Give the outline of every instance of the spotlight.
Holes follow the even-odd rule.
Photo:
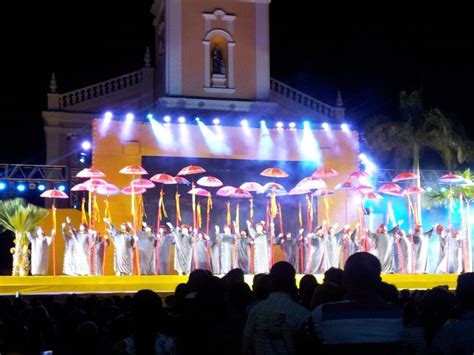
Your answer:
[[[323,130],[328,131],[330,130],[330,127],[328,123],[327,122],[323,122],[325,123],[322,123],[322,126]]]
[[[163,122],[169,123],[171,121],[171,117],[169,115],[165,115],[167,116],[164,116],[163,120],[165,121]]]
[[[282,129],[284,125],[284,123],[280,121],[276,123],[276,127],[279,129]]]
[[[289,128],[294,129],[296,127],[296,123],[294,122],[290,122],[289,124]]]
[[[261,120],[260,123],[261,127],[266,127],[266,122],[263,120]]]
[[[110,121],[113,117],[113,116],[112,112],[108,111],[104,114],[104,119]]]
[[[7,188],[7,184],[6,183],[2,181],[1,183],[0,181],[0,191],[5,190]]]
[[[242,120],[241,121],[241,125],[244,127],[248,127],[248,120],[244,119]]]
[[[184,116],[180,116],[178,119],[178,122],[181,123],[185,123],[186,120]]]
[[[147,115],[147,118],[150,119],[148,120],[153,119],[153,113],[152,115],[151,113]]]
[[[64,192],[66,190],[66,186],[64,185],[59,185],[58,188],[59,191]]]
[[[443,193],[446,192],[447,189],[444,187],[443,187],[439,190]]]
[[[218,118],[214,118],[212,122],[213,122],[214,125],[219,125],[220,123],[220,119]]]
[[[432,192],[432,188],[433,187],[429,186],[427,187],[426,188],[427,193],[428,192]]]
[[[359,155],[359,159],[362,160],[367,160],[367,156],[363,153],[362,153],[360,154]]]
[[[79,162],[80,160],[80,163],[84,164],[85,162],[85,158],[84,157],[80,157]]]
[[[36,189],[37,185],[34,183],[29,183],[29,185],[28,186],[30,190],[32,190]]]
[[[308,127],[309,129],[310,125],[310,122],[308,121],[304,121],[303,124],[304,127]]]
[[[21,183],[17,185],[16,188],[19,192],[24,192],[26,189],[26,185],[22,183]]]
[[[127,123],[131,123],[134,119],[134,115],[131,113],[127,113],[126,116],[126,121]]]
[[[341,126],[340,125],[342,131],[347,132],[349,131],[349,125],[345,123],[342,123]]]
[[[92,146],[90,142],[91,141],[83,141],[81,144],[82,149],[85,150],[90,150]]]
[[[46,188],[47,187],[43,184],[39,184],[37,187],[38,190],[40,191],[44,191]]]
[[[198,116],[197,118],[196,116],[195,121],[200,122],[200,118]]]

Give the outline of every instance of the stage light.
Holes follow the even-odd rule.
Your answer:
[[[100,127],[100,133],[103,137],[104,136],[112,120],[113,114],[109,111],[104,114],[104,118]]]
[[[104,119],[106,120],[110,120],[109,121],[113,118],[113,116],[112,112],[108,111],[104,114]]]
[[[37,187],[38,190],[40,191],[44,191],[46,188],[47,187],[43,184],[39,184]]]
[[[306,127],[310,128],[310,122],[308,121],[304,121],[303,123],[303,127],[306,128]]]
[[[91,143],[92,142],[85,140],[87,141],[83,141],[81,144],[82,149],[85,150],[90,150],[92,146]]]
[[[130,113],[127,113],[126,116],[126,123],[130,123],[129,124],[134,120],[134,114]]]
[[[186,120],[184,116],[180,116],[178,119],[178,122],[181,123],[185,123]]]
[[[198,116],[197,118],[196,116],[195,121],[200,122],[200,118]]]
[[[248,127],[249,124],[247,119],[243,119],[242,121],[241,119],[241,126],[246,127]]]
[[[150,119],[150,123],[152,128],[153,133],[155,137],[156,141],[160,147],[162,147],[165,149],[169,149],[173,146],[174,140],[171,131],[168,127],[169,123],[165,123],[163,124],[154,119]]]
[[[7,184],[6,183],[2,181],[1,183],[0,181],[0,191],[5,190],[7,188]]]
[[[167,116],[164,116],[163,120],[165,121],[163,122],[169,123],[171,121],[171,117],[169,115],[165,115]]]
[[[218,118],[214,118],[212,122],[213,122],[214,125],[219,125],[220,123],[220,119]]]
[[[364,165],[365,167],[365,171],[371,174],[375,171],[377,170],[377,168],[375,164],[368,158],[366,154],[362,153],[360,155],[359,153],[359,158]]]
[[[284,123],[280,121],[276,123],[276,127],[279,129],[282,129],[284,127]]]
[[[267,128],[266,123],[264,120],[261,120],[260,123],[261,128],[265,127],[266,128]]]
[[[349,132],[349,125],[345,123],[342,123],[340,127],[341,127],[341,130],[345,132]]]
[[[84,157],[80,157],[79,162],[80,160],[80,163],[84,164],[85,162],[85,158]]]
[[[366,160],[367,160],[367,156],[363,153],[359,154],[359,159],[363,161]]]
[[[225,142],[225,138],[222,131],[222,127],[216,126],[212,129],[205,125],[201,120],[198,124],[201,133],[208,148],[210,152],[214,154],[218,154],[231,155],[232,151],[229,146]]]
[[[58,188],[59,191],[64,192],[66,190],[66,186],[64,185],[59,185]]]
[[[26,185],[22,183],[21,183],[17,185],[16,188],[19,192],[24,192],[26,189]]]
[[[443,193],[447,191],[448,190],[444,187],[443,187],[439,190]]]
[[[147,118],[150,119],[148,120],[153,119],[153,113],[152,115],[151,113],[147,115]]]
[[[124,124],[122,126],[120,137],[122,141],[126,141],[130,139],[132,132],[132,124],[135,117],[134,114],[130,113],[128,113],[127,112],[126,117]]]
[[[304,158],[304,160],[309,161],[316,164],[316,166],[321,166],[321,151],[318,143],[311,129],[310,121],[303,121],[303,134],[302,139],[300,145],[300,153]]]
[[[433,190],[431,186],[427,186],[429,187],[426,187],[425,191],[426,189],[426,192],[432,192],[432,190]]]
[[[289,128],[292,129],[294,129],[296,127],[296,123],[294,122],[290,122],[289,124]]]
[[[323,130],[328,131],[330,130],[330,127],[328,123],[327,122],[323,122],[321,126],[322,126]]]

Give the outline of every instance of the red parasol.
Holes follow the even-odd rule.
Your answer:
[[[367,193],[375,190],[373,186],[367,185],[362,185],[362,184],[357,186],[357,190],[361,192],[362,193]]]
[[[96,192],[101,195],[111,196],[120,193],[120,189],[116,186],[112,184],[106,184],[108,185],[96,187],[98,188],[97,189]]]
[[[392,183],[388,183],[379,187],[378,190],[379,193],[383,193],[393,195],[398,195],[401,193],[402,189],[398,184]]]
[[[307,194],[311,192],[310,190],[297,187],[296,187],[292,189],[288,192],[288,195],[298,195]]]
[[[195,166],[191,165],[180,170],[178,174],[176,175],[186,175],[197,174],[206,172],[207,171],[203,168],[199,166]]]
[[[189,185],[190,183],[187,179],[183,177],[175,176],[174,179],[176,182],[176,184],[182,184]]]
[[[52,190],[46,190],[39,196],[44,198],[61,199],[65,199],[69,198],[67,194],[61,191],[54,189],[50,189]]]
[[[264,193],[270,190],[285,190],[285,188],[280,184],[273,182],[269,182],[264,185],[261,190],[257,191],[257,193]]]
[[[337,171],[333,169],[324,167],[320,167],[322,168],[318,168],[312,175],[312,177],[317,178],[325,178],[334,177],[338,175],[339,175]]]
[[[86,168],[82,170],[77,174],[76,173],[76,177],[83,178],[101,178],[105,177],[105,174],[101,171],[100,170],[93,167],[89,168]]]
[[[370,176],[367,172],[363,171],[353,171],[355,172],[351,172],[349,176],[350,179],[359,179],[361,178],[366,179],[370,178]]]
[[[207,197],[211,196],[211,193],[208,191],[204,189],[200,188],[194,188],[190,190],[189,189],[188,193],[194,195]]]
[[[384,198],[381,195],[375,192],[372,191],[367,193],[362,194],[362,198],[365,199],[377,200],[381,200]]]
[[[279,168],[267,168],[260,173],[260,175],[270,177],[282,178],[290,176],[285,172],[285,171]]]
[[[326,188],[322,188],[324,189],[319,189],[314,192],[313,195],[314,196],[326,196],[334,194],[334,191]]]
[[[141,178],[140,178],[132,181],[131,184],[136,188],[144,188],[146,189],[155,187],[155,184],[151,181],[147,179]]]
[[[356,187],[352,182],[348,181],[343,181],[345,182],[340,183],[335,186],[335,190],[347,190],[345,191],[355,190],[356,188]]]
[[[310,189],[308,190],[315,189],[322,189],[327,188],[327,186],[325,182],[321,179],[316,177],[310,176],[312,177],[307,177],[301,180],[296,186],[296,187],[304,189]]]
[[[97,187],[102,186],[106,186],[107,184],[106,180],[94,178],[96,179],[90,179],[83,182],[83,185],[87,187],[89,190],[90,191],[94,191]]]
[[[414,195],[421,194],[425,193],[425,190],[421,188],[419,188],[415,186],[412,186],[407,188],[403,191],[403,195]]]
[[[146,190],[145,188],[135,187],[131,188],[133,187],[129,185],[130,186],[127,186],[123,189],[121,190],[122,194],[129,195],[138,195],[142,194],[147,191]]]
[[[206,177],[201,177],[197,182],[197,184],[202,186],[209,187],[218,187],[223,186],[223,183],[218,178],[210,176],[204,176]]]
[[[444,175],[439,178],[439,182],[442,183],[456,184],[457,183],[465,183],[466,181],[462,176],[450,173],[445,175]]]
[[[217,190],[216,195],[224,197],[228,197],[236,191],[238,189],[232,186],[224,186]]]
[[[418,178],[418,175],[414,173],[410,172],[404,172],[396,175],[396,177],[391,181],[396,182],[405,180],[409,180]]]
[[[288,191],[287,193],[286,189],[275,189],[277,190],[269,191],[268,191],[266,195],[267,197],[271,197],[272,195],[273,194],[278,197],[279,196],[284,196],[288,195]]]
[[[130,165],[123,168],[118,172],[122,174],[135,175],[144,175],[149,173],[143,168],[144,167],[134,165]]]
[[[260,191],[263,187],[262,185],[256,182],[244,182],[239,188],[247,191],[252,192]]]
[[[252,195],[248,191],[238,188],[234,190],[234,192],[229,195],[229,197],[234,198],[240,198],[251,199],[252,197]]]
[[[88,185],[87,187],[84,183],[79,183],[81,184],[78,184],[74,186],[69,190],[73,191],[89,191]]]
[[[177,184],[177,178],[175,178],[170,175],[166,174],[160,174],[157,174],[150,178],[150,180],[157,183],[168,184]],[[183,179],[187,181],[187,180],[183,178],[180,179]],[[188,182],[187,182],[188,184],[190,183]]]

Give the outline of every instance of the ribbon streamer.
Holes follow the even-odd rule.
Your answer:
[[[250,207],[249,218],[250,216],[250,222],[253,223],[254,212],[254,208],[253,199],[252,197],[249,201]]]
[[[303,228],[303,223],[302,212],[302,208],[301,201],[299,201],[298,204],[298,219],[300,228]]]
[[[180,195],[177,190],[175,196],[176,215],[176,226],[178,226],[181,221],[182,221],[180,209]]]
[[[227,201],[226,204],[226,221],[228,226],[232,225],[231,224],[231,212],[230,201]]]
[[[88,224],[88,221],[87,214],[85,206],[86,202],[85,198],[83,196],[81,204],[81,223],[86,224]]]

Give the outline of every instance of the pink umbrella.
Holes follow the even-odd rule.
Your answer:
[[[105,177],[105,174],[101,171],[100,170],[93,167],[89,168],[86,168],[82,170],[77,174],[76,173],[76,177],[83,178],[101,178]]]
[[[357,186],[357,190],[358,190],[363,193],[365,193],[369,192],[374,191],[374,187],[369,185],[362,185],[362,184]]]
[[[335,186],[335,190],[343,190],[348,191],[357,189],[356,188],[356,187],[352,182],[348,181],[343,181],[345,182],[340,183]]]
[[[195,166],[191,165],[180,170],[178,174],[176,175],[186,175],[197,174],[206,172],[207,171],[203,168],[199,166]]]
[[[87,187],[84,183],[79,183],[81,184],[77,184],[71,188],[71,191],[89,191],[88,185]]]
[[[324,167],[320,167],[322,168],[319,168],[311,175],[315,178],[327,178],[334,177],[338,175],[339,175],[337,171],[333,169]]]
[[[369,193],[364,193],[362,196],[363,199],[382,200],[384,198],[379,194],[375,192],[367,192]]]
[[[104,186],[99,186],[96,191],[98,194],[108,196],[112,196],[117,194],[120,193],[120,189],[116,186],[112,184],[108,184]]]
[[[334,194],[334,191],[326,188],[321,189],[317,190],[313,193],[313,196],[326,196]]]
[[[39,196],[44,198],[59,199],[65,199],[69,198],[67,194],[61,191],[55,189],[51,189],[43,192],[43,193]]]
[[[200,188],[194,188],[190,190],[189,189],[188,193],[194,195],[200,196],[207,197],[211,196],[211,193],[208,191],[204,189]]]
[[[451,184],[462,183],[466,182],[464,178],[462,176],[450,173],[445,175],[444,175],[439,178],[440,183],[446,183]]]
[[[307,189],[303,189],[298,187],[296,187],[292,189],[288,192],[288,195],[299,195],[311,193],[311,191]]]
[[[236,191],[238,189],[232,186],[224,186],[217,190],[216,195],[224,197],[228,197]]]
[[[178,176],[175,176],[174,179],[176,182],[176,184],[182,184],[189,185],[190,183],[186,178]]]
[[[92,179],[87,180],[82,184],[85,186],[90,190],[88,191],[93,191],[99,186],[103,186],[107,185],[107,182],[104,180],[102,179],[94,178]]]
[[[289,176],[285,171],[279,168],[267,168],[260,173],[260,175],[270,177],[284,178]]]
[[[229,195],[229,197],[234,198],[240,198],[251,199],[252,197],[252,195],[248,191],[238,188],[233,192],[233,193]]]
[[[240,189],[247,190],[245,191],[254,192],[259,191],[264,188],[263,187],[262,185],[256,182],[244,182],[240,187]]]
[[[201,177],[197,182],[197,184],[202,186],[209,187],[218,187],[223,186],[223,183],[218,178],[210,176],[204,176],[206,177]]]
[[[121,190],[122,194],[129,195],[138,195],[142,194],[147,191],[146,190],[145,188],[135,187],[132,188],[132,186],[126,186],[125,188]]]
[[[134,165],[130,165],[123,168],[118,172],[122,174],[135,175],[144,175],[149,173],[143,168],[144,167]]]
[[[283,186],[280,184],[272,182],[269,182],[264,185],[261,190],[257,191],[257,193],[264,193],[270,190],[285,190]]]
[[[144,188],[146,189],[155,187],[155,184],[151,181],[147,179],[141,178],[140,178],[132,181],[131,184],[135,187],[140,188]]]
[[[311,177],[307,177],[301,180],[296,186],[296,187],[304,189],[310,189],[308,190],[315,189],[320,189],[327,188],[327,186],[325,182],[320,178],[319,178],[312,176]]]
[[[150,178],[150,180],[157,183],[168,184],[177,184],[176,178],[172,177],[171,175],[165,174],[157,174]],[[182,179],[187,180],[183,178],[179,178]]]
[[[353,171],[355,172],[351,172],[349,176],[350,179],[358,179],[362,178],[366,179],[370,178],[370,176],[367,172],[363,171]]]
[[[409,180],[418,178],[418,175],[414,173],[410,172],[404,172],[396,175],[396,177],[391,181],[396,182],[405,180]]]
[[[412,186],[407,188],[403,191],[403,195],[412,195],[421,194],[425,193],[425,190],[421,188],[419,188],[415,186]]]
[[[400,192],[401,194],[402,189],[398,184],[392,183],[388,183],[379,187],[378,190],[379,193],[391,194],[398,195]]]

